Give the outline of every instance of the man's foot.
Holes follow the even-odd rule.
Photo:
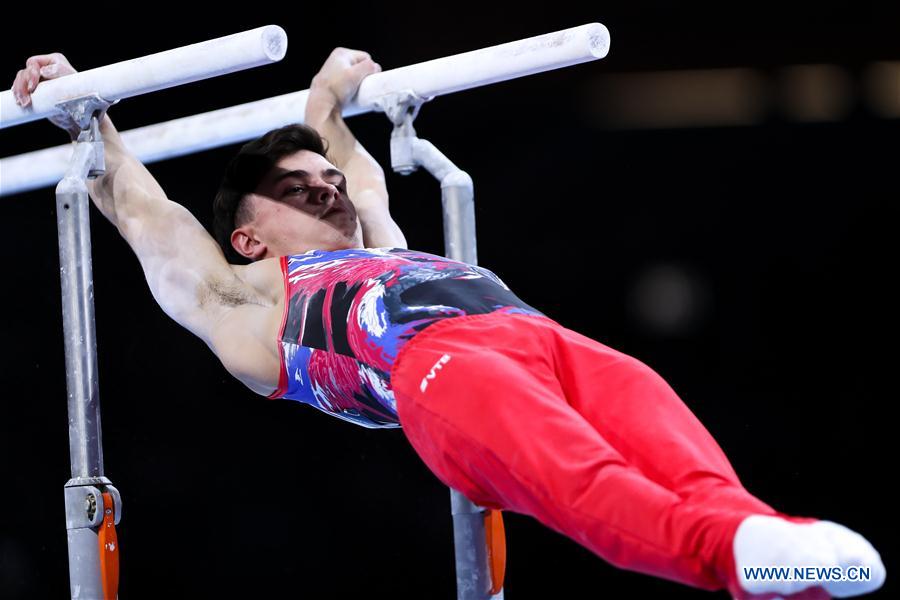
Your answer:
[[[885,580],[886,572],[879,554],[864,537],[844,526],[831,521],[805,518],[796,518],[761,515],[751,515],[740,523],[733,541],[734,560],[737,573],[737,583],[745,594],[740,597],[763,594],[768,598],[774,598],[773,593],[792,598],[803,597],[821,590],[807,589],[818,587],[834,597],[846,597],[868,593],[880,587]],[[869,568],[869,580],[850,580],[812,579],[796,580],[789,578],[750,578],[746,569],[753,567],[818,567],[827,568],[840,567],[845,576],[847,569],[854,566]]]

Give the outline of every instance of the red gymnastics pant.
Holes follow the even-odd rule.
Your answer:
[[[420,457],[442,482],[460,492],[477,505],[530,515],[550,528],[573,539],[613,565],[710,590],[726,588],[736,598],[769,598],[770,594],[750,596],[737,585],[732,540],[742,519],[753,514],[779,516],[795,522],[813,522],[816,518],[787,516],[753,496],[744,488],[722,450],[704,426],[662,378],[642,362],[540,316],[506,313],[493,313],[450,318],[431,325],[402,347],[390,374],[402,430]],[[790,598],[829,598],[821,588],[813,587]]]

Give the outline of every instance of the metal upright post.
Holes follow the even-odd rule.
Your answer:
[[[385,97],[379,101],[379,106],[394,123],[391,141],[392,168],[397,172],[406,175],[416,171],[421,165],[441,183],[445,255],[449,258],[470,264],[477,264],[473,182],[470,176],[455,165],[431,143],[417,137],[412,123],[425,99],[409,91]],[[450,488],[453,525],[458,600],[503,600],[503,572],[505,565],[505,542],[500,511],[483,508],[471,502],[462,493]],[[491,556],[492,548],[504,556]],[[491,544],[491,533],[495,536]]]
[[[118,547],[114,529],[121,519],[121,497],[104,473],[103,466],[94,313],[88,190],[85,179],[100,176],[104,171],[103,145],[99,130],[99,120],[109,104],[94,95],[59,105],[71,120],[70,131],[80,130],[68,171],[56,188],[57,214],[68,402],[71,478],[64,487],[71,598],[116,599],[118,583]]]

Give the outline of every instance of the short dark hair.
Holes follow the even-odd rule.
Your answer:
[[[246,263],[250,262],[234,250],[230,241],[233,230],[252,218],[244,198],[246,194],[254,192],[262,179],[280,159],[302,150],[309,150],[327,158],[328,145],[316,130],[303,124],[295,123],[268,132],[259,138],[244,144],[238,153],[229,163],[213,203],[213,228],[215,237],[229,261]]]

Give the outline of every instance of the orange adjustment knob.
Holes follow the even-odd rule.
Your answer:
[[[119,578],[119,552],[115,524],[115,510],[112,495],[108,492],[102,492],[104,512],[103,519],[98,536],[101,576],[104,595],[104,600],[116,600]]]
[[[502,590],[504,581],[506,561],[506,547],[504,526],[501,511],[496,509],[487,509],[484,515],[484,524],[491,580],[491,594],[496,595]]]

